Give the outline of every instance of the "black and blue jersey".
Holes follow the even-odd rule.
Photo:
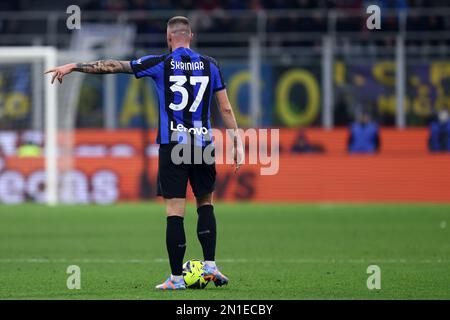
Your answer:
[[[147,76],[153,78],[155,82],[159,101],[159,123],[157,143],[162,144],[187,142],[189,137],[193,144],[205,146],[210,140],[211,135],[210,110],[212,97],[215,92],[225,88],[225,84],[217,62],[211,57],[201,55],[187,48],[180,47],[169,54],[159,55],[150,55],[131,61],[131,67],[136,77],[139,78]]]

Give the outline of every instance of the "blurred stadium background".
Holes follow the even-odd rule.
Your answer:
[[[221,63],[229,94],[241,127],[280,128],[281,170],[276,177],[259,177],[252,168],[244,169],[238,176],[232,176],[227,168],[220,168],[217,198],[225,200],[298,201],[450,201],[450,170],[448,156],[429,153],[429,127],[439,111],[449,109],[450,10],[445,1],[253,1],[179,1],[110,1],[10,1],[2,3],[0,44],[5,48],[13,46],[50,46],[57,49],[57,63],[106,58],[131,59],[145,54],[166,52],[165,25],[168,18],[176,14],[185,14],[191,18],[196,34],[194,46]],[[152,130],[157,124],[157,98],[150,81],[138,81],[127,75],[89,76],[74,73],[58,88],[59,164],[59,201],[74,203],[107,203],[153,197],[156,149]],[[20,147],[31,143],[44,148],[46,82],[41,73],[44,68],[44,59],[25,57],[25,61],[14,61],[17,57],[14,51],[1,57],[0,146],[2,162],[0,184],[0,202],[44,201],[43,188],[42,160],[19,157]],[[348,156],[348,128],[360,112],[368,113],[381,128],[379,152],[371,157]],[[371,3],[381,7],[381,30],[368,30],[365,23],[369,15],[365,9]],[[69,15],[66,10],[72,3],[81,7],[81,30],[69,30],[66,25]],[[148,167],[150,183],[142,183],[142,173]],[[221,127],[217,113],[213,112],[214,126]],[[151,137],[148,141],[141,135],[148,127]],[[298,154],[320,152],[320,156]],[[152,190],[139,190],[146,185]]]
[[[287,207],[274,205],[266,207],[289,218],[317,243],[327,238],[330,248],[297,248],[307,245],[306,237],[278,252],[269,244],[271,259],[307,258],[311,252],[321,255],[323,262],[337,258],[373,258],[363,246],[377,243],[377,231],[383,230],[386,237],[375,252],[394,263],[410,258],[417,267],[404,282],[419,280],[431,263],[436,267],[432,287],[425,278],[420,296],[450,297],[441,276],[448,277],[448,233],[446,228],[450,210],[450,126],[444,110],[450,111],[450,7],[448,1],[330,0],[198,0],[129,0],[79,1],[19,0],[0,2],[0,204],[46,203],[46,181],[54,181],[54,201],[64,204],[120,204],[113,210],[144,212],[143,207],[124,207],[123,203],[143,201],[158,202],[155,192],[157,150],[154,140],[157,123],[157,97],[150,80],[137,80],[128,75],[86,75],[74,73],[66,77],[63,84],[49,87],[49,78],[42,75],[46,64],[114,58],[124,60],[166,52],[165,31],[167,19],[175,15],[186,15],[191,19],[195,33],[194,48],[217,59],[221,65],[229,94],[240,128],[280,128],[280,162],[278,175],[260,176],[258,166],[244,166],[236,176],[228,165],[218,166],[216,201],[239,204],[222,204],[224,212],[231,214],[246,209],[262,215],[260,227],[265,230],[272,224],[281,235],[284,227],[296,239],[297,231],[277,220],[256,203],[297,203]],[[3,262],[21,264],[20,259],[65,256],[59,250],[53,255],[44,247],[56,239],[55,230],[71,231],[50,219],[58,219],[55,212],[28,204],[15,207],[0,206],[4,229]],[[13,231],[23,225],[32,229],[33,222],[41,226],[42,247],[21,251],[21,231]],[[373,4],[381,7],[381,30],[368,30],[366,7]],[[57,163],[47,160],[49,138],[48,124],[57,123]],[[66,25],[68,7],[75,4],[81,8],[81,30],[69,30]],[[359,129],[351,135],[351,127],[365,116],[380,130],[372,137]],[[322,293],[309,286],[303,293],[286,291],[285,297],[328,297],[326,288]],[[223,251],[230,257],[242,257],[253,249],[243,247],[235,254],[230,245]],[[261,233],[258,242],[287,240],[286,234],[279,239]],[[225,231],[232,231],[236,222],[223,216]],[[344,253],[346,246],[338,240],[346,233],[345,244],[356,246],[356,251]],[[338,297],[356,297],[339,287],[333,294]],[[88,257],[110,257],[107,250],[88,253]],[[351,144],[360,138],[364,147],[352,153]],[[220,128],[223,124],[213,109],[213,125]],[[317,220],[309,216],[303,226],[303,211],[316,213]],[[425,235],[420,248],[412,244],[420,233]],[[104,224],[87,215],[82,215],[87,223]],[[81,226],[72,233],[74,238],[86,233]],[[342,221],[326,210],[344,212]],[[89,250],[82,246],[74,251],[80,257]],[[330,203],[369,203],[349,207]],[[129,216],[129,226],[143,219],[140,212],[137,220]],[[400,297],[415,297],[406,288]],[[147,248],[142,244],[142,252],[128,251],[139,257]],[[79,207],[65,206],[74,215]],[[53,93],[57,114],[50,106]],[[253,297],[249,292],[242,292],[237,297]],[[252,253],[265,258],[266,251],[257,251]],[[162,208],[152,204],[148,208],[163,212]],[[322,223],[335,231],[319,229]],[[394,288],[386,297],[396,297]],[[14,297],[10,289],[3,297]],[[88,206],[94,213],[103,209]],[[63,222],[68,226],[81,220]],[[49,217],[46,226],[40,217]],[[299,203],[319,203],[311,207]],[[124,256],[129,248],[123,245]],[[376,203],[390,203],[379,207]]]

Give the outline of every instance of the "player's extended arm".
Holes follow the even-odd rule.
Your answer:
[[[57,67],[46,71],[45,73],[53,73],[51,82],[52,84],[56,78],[61,83],[64,76],[74,71],[86,73],[100,74],[121,73],[133,73],[131,68],[130,61],[126,61],[114,60],[108,59],[110,60],[101,60],[89,62],[76,63],[72,63]]]
[[[226,89],[224,89],[216,92],[216,98],[219,106],[219,110],[223,121],[228,131],[232,136],[234,144],[233,153],[233,157],[237,171],[240,167],[244,159],[244,155],[242,142],[238,132],[238,126],[234,114],[233,110],[229,101]]]

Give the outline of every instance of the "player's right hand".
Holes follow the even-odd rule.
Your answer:
[[[235,166],[235,173],[237,172],[243,163],[244,161],[244,152],[242,142],[240,138],[238,138],[234,140],[233,153],[233,158]]]
[[[63,77],[67,74],[71,73],[74,69],[75,68],[75,64],[74,63],[70,63],[65,65],[50,69],[44,72],[44,74],[50,73],[54,73],[52,75],[51,83],[53,84],[55,79],[58,79],[59,83],[62,83]]]

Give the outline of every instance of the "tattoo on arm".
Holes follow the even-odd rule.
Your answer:
[[[129,61],[109,60],[98,60],[98,61],[78,63],[76,65],[75,71],[86,73],[102,74],[115,73],[133,73]]]

